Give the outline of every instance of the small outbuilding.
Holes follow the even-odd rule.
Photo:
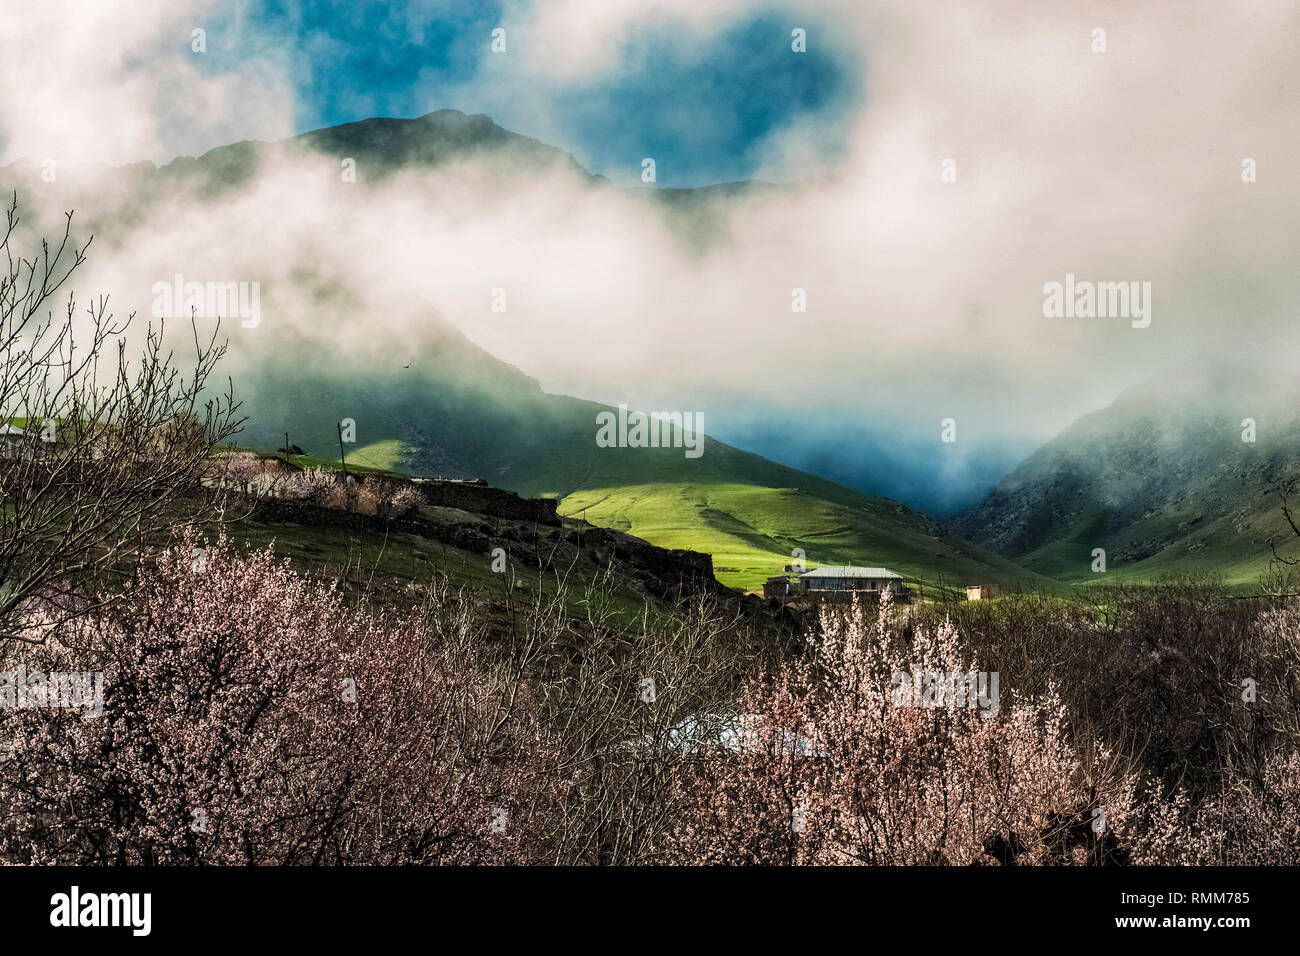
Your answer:
[[[968,601],[976,601],[996,597],[998,592],[997,586],[993,584],[966,585],[966,593]]]
[[[0,423],[0,457],[11,458],[30,457],[28,437],[23,429],[9,423]]]
[[[767,578],[763,586],[763,595],[764,599],[784,600],[791,594],[791,583],[788,575],[778,575]]]

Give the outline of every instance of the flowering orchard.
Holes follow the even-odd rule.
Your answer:
[[[676,835],[675,854],[684,862],[767,864],[931,864],[1100,862],[1116,850],[1104,827],[1091,824],[1125,805],[1132,783],[1104,748],[1073,740],[1063,706],[1056,695],[1018,702],[1004,712],[983,711],[951,701],[935,707],[900,706],[890,678],[917,665],[931,672],[968,672],[952,622],[918,633],[909,648],[890,629],[890,598],[885,593],[875,628],[869,628],[862,613],[825,617],[801,658],[749,684],[742,705],[750,716],[734,750],[696,761],[685,776],[685,790],[694,797]]]
[[[749,653],[757,638],[735,613],[705,599],[633,626],[617,623],[599,589],[582,595],[583,621],[566,613],[563,594],[541,596],[491,627],[492,611],[444,585],[432,588],[419,608],[383,609],[304,577],[266,551],[248,553],[182,531],[174,544],[144,562],[131,586],[113,603],[85,600],[40,638],[6,647],[0,672],[94,675],[103,685],[94,707],[6,706],[0,694],[0,852],[4,862],[86,864],[593,863],[959,865],[1293,863],[1300,859],[1300,767],[1284,676],[1268,669],[1288,655],[1296,611],[1281,606],[1252,618],[1251,661],[1272,707],[1248,725],[1223,729],[1225,764],[1207,779],[1168,780],[1117,728],[1088,717],[1087,696],[1048,679],[983,681],[981,693],[956,693],[951,682],[981,675],[973,648],[989,637],[976,618],[903,616],[889,602],[824,613],[794,652]],[[1053,672],[1066,676],[1073,651],[1062,639]],[[915,674],[943,678],[918,696],[908,686]]]
[[[99,719],[50,710],[0,710],[0,854],[10,861],[71,864],[511,862],[529,842],[534,738],[519,735],[514,707],[523,705],[517,688],[503,688],[481,667],[481,649],[471,633],[432,633],[419,615],[388,616],[344,605],[330,589],[302,580],[267,552],[239,555],[222,540],[195,560],[196,539],[188,535],[145,570],[131,595],[108,613],[85,616],[74,632],[35,651],[42,658],[104,673],[105,710]]]

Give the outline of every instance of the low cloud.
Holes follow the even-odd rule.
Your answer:
[[[233,5],[215,0],[133,0],[130,4],[45,0],[8,13],[0,22],[0,88],[6,89],[6,103],[0,114],[0,162],[26,157],[38,162],[53,160],[60,169],[88,163],[124,164],[148,160],[159,162],[240,139],[280,137],[291,134],[292,95],[282,71],[269,59],[242,59],[237,55],[245,43],[239,18],[230,16]],[[212,28],[220,17],[225,26],[221,33]]]
[[[869,483],[872,470],[932,476],[932,497],[969,498],[1026,449],[1126,388],[1196,354],[1226,352],[1276,359],[1296,353],[1294,251],[1300,244],[1294,92],[1299,81],[1296,3],[1254,2],[1247,13],[1206,2],[1166,10],[1111,3],[1081,11],[1064,4],[978,3],[938,13],[909,4],[826,4],[810,9],[838,29],[837,43],[861,50],[864,98],[832,131],[795,117],[763,145],[762,178],[790,184],[707,202],[690,213],[695,232],[648,198],[546,164],[485,171],[472,161],[378,179],[361,163],[356,184],[342,181],[336,157],[274,157],[247,183],[206,198],[189,187],[164,192],[128,226],[103,222],[109,236],[80,285],[148,312],[150,286],[179,272],[203,280],[262,282],[261,326],[231,330],[236,362],[256,361],[291,340],[314,362],[404,362],[435,317],[553,390],[635,408],[702,409],[714,435],[757,439],[755,450],[797,465],[827,447]],[[148,32],[161,74],[145,78],[129,56],[95,52],[76,82],[99,91],[7,111],[0,134],[6,153],[39,156],[60,130],[101,130],[99,156],[118,163],[220,136],[237,141],[287,122],[293,107],[266,64],[237,73],[205,73],[185,61],[187,25],[209,6],[195,3]],[[623,38],[648,24],[672,22],[701,43],[757,8],[732,2],[636,5],[635,15],[577,4],[507,5],[503,20],[524,25],[540,100],[551,83],[616,76]],[[1152,283],[1151,323],[1043,317],[1043,285],[1065,278]],[[156,106],[163,85],[174,81],[204,113],[190,122]],[[72,185],[27,197],[49,211],[76,199]],[[763,437],[771,420],[807,429],[797,442]],[[940,419],[957,419],[956,445],[940,442]],[[124,35],[105,22],[104,46],[130,47]],[[474,109],[473,84],[457,91],[458,105]],[[1255,160],[1257,182],[1241,181],[1245,158]],[[829,133],[848,146],[827,162]],[[791,312],[796,288],[805,292],[807,312]],[[252,96],[248,87],[269,79],[270,97]],[[1093,52],[1095,28],[1105,29],[1105,52]],[[506,311],[493,312],[494,290],[504,290]]]

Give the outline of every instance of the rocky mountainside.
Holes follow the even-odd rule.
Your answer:
[[[1091,575],[1092,549],[1105,548],[1112,569],[1148,563],[1151,570],[1254,568],[1269,553],[1268,538],[1281,538],[1275,484],[1300,457],[1300,385],[1280,371],[1240,365],[1210,367],[1200,364],[1180,367],[1124,393],[1109,407],[1083,417],[1029,457],[974,507],[952,522],[953,529],[990,549],[1038,571],[1069,579]]]

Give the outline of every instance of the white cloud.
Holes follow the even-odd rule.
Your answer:
[[[635,3],[595,2],[588,0],[507,0],[500,21],[515,38],[515,48],[526,60],[529,73],[537,76],[570,80],[621,69],[626,42],[641,29],[667,26],[679,32],[682,43],[698,43],[735,18],[763,7],[748,0],[647,0]]]
[[[292,93],[280,72],[262,61],[238,61],[242,38],[217,31],[215,21],[230,5],[213,0],[133,0],[129,2],[85,2],[81,0],[42,0],[0,17],[0,87],[6,91],[6,103],[0,114],[0,163],[26,156],[38,162],[51,158],[61,167],[97,162],[121,164],[148,159],[161,162],[185,151],[195,152],[240,139],[289,135]],[[208,29],[206,53],[192,52],[193,30]]]
[[[867,66],[866,98],[845,122],[848,150],[826,175],[791,193],[761,194],[730,212],[730,239],[703,252],[686,246],[636,198],[527,169],[510,190],[463,168],[353,189],[286,167],[267,173],[238,195],[195,214],[185,199],[154,212],[119,250],[100,249],[95,276],[127,298],[172,273],[264,281],[266,321],[238,346],[247,355],[288,323],[336,354],[406,354],[433,312],[552,389],[645,407],[704,409],[713,423],[750,416],[817,401],[914,433],[957,409],[964,435],[1045,437],[1130,384],[1192,354],[1247,350],[1277,361],[1297,353],[1294,250],[1300,247],[1300,134],[1294,120],[1297,4],[1254,2],[1248,12],[1209,2],[1145,8],[1110,2],[1082,12],[1063,4],[978,3],[943,10],[901,3],[821,5]],[[617,69],[620,36],[670,14],[703,38],[738,14],[739,4],[578,5],[571,2],[517,9],[538,74],[533,93],[544,103],[548,84],[583,75],[595,82]],[[109,25],[108,82],[88,100],[44,98],[45,112],[25,107],[4,117],[5,143],[39,143],[82,124],[103,130],[116,155],[160,149],[175,132],[156,109],[161,80],[123,66],[128,31]],[[1107,320],[1053,320],[1042,317],[1042,286],[1070,272],[1091,279],[1152,281],[1155,299],[1150,329]],[[183,135],[249,138],[266,110],[244,118],[238,109],[251,77],[206,79],[179,56],[158,61],[212,122]],[[765,176],[827,171],[821,130],[797,118],[765,147]],[[349,290],[354,307],[324,316],[304,279],[304,266]],[[458,89],[456,106],[472,112],[495,94],[488,86]],[[186,21],[170,15],[145,33],[153,49]],[[1239,160],[1258,160],[1259,182],[1242,184]],[[790,313],[790,291],[807,289],[809,313]],[[488,310],[492,288],[509,293],[505,316]],[[1090,31],[1107,29],[1107,53],[1090,52]],[[957,159],[958,182],[939,181],[944,157]],[[91,41],[84,25],[67,49]],[[93,86],[89,67],[73,85]]]

